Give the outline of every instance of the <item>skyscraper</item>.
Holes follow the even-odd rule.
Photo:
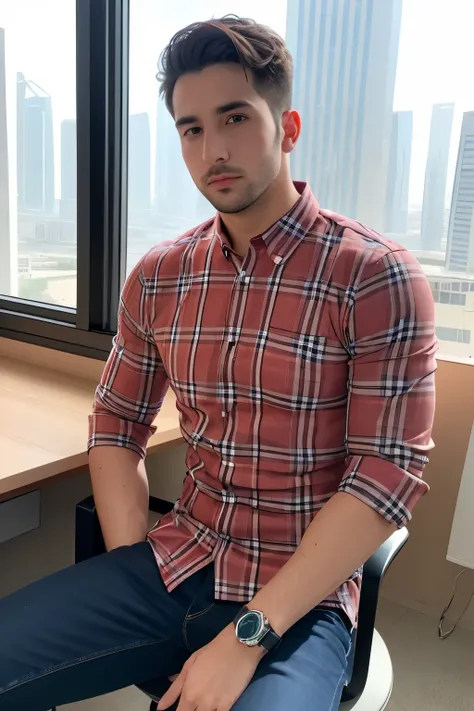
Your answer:
[[[60,215],[62,219],[69,221],[76,221],[77,192],[77,156],[76,133],[76,119],[66,119],[61,122],[61,186]]]
[[[474,274],[474,111],[464,113],[456,169],[448,231],[447,254],[447,269],[454,271],[466,272]]]
[[[392,121],[392,129],[388,169],[385,223],[385,231],[389,233],[405,234],[407,230],[409,183],[410,173],[413,129],[413,112],[408,111],[393,112]]]
[[[129,208],[131,220],[137,211],[149,209],[151,204],[151,141],[149,117],[147,113],[130,114],[129,121],[128,182]]]
[[[388,165],[393,103],[403,0],[291,0],[288,4],[286,41],[295,61],[294,105],[302,115],[303,127],[301,139],[292,156],[293,177],[309,181],[322,206],[345,214],[380,230],[384,229]]]
[[[54,152],[52,107],[51,98],[46,92],[33,82],[25,79],[24,75],[20,73],[18,77],[17,92],[17,107],[18,135],[17,139],[18,205],[20,211],[39,211],[45,213],[50,213],[54,211],[55,204],[54,189]]]
[[[442,250],[442,239],[443,235],[448,163],[454,112],[454,104],[435,104],[432,113],[428,154],[426,167],[423,199],[421,233],[421,246],[422,250],[437,251]]]

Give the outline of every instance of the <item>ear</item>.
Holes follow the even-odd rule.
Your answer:
[[[290,153],[294,148],[297,142],[301,132],[301,118],[298,112],[294,110],[288,110],[283,113],[282,118],[282,128],[283,132],[282,149],[284,153]]]

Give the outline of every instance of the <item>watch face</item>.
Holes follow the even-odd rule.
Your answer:
[[[237,627],[237,633],[240,640],[245,641],[254,639],[258,636],[262,628],[262,621],[260,616],[258,613],[250,611],[243,616],[239,621]]]

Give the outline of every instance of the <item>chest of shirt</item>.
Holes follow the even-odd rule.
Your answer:
[[[343,305],[345,288],[330,280],[330,268],[317,260],[314,249],[300,253],[280,264],[275,264],[265,249],[250,250],[247,258],[241,260],[234,255],[225,260],[220,250],[210,247],[183,257],[178,278],[157,280],[157,287],[153,296],[152,331],[172,388],[183,403],[194,406],[216,396],[225,401],[258,401],[286,409],[311,409],[332,398],[339,398],[347,389],[348,354],[343,343]]]

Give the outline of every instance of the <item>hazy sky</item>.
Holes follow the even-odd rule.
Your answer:
[[[414,110],[414,133],[410,201],[421,201],[432,104],[438,102],[455,102],[456,110],[449,173],[454,171],[462,112],[474,109],[474,43],[471,36],[474,23],[474,0],[404,0],[404,6],[394,106],[394,110]],[[59,129],[61,120],[75,116],[75,0],[0,0],[0,26],[7,29],[7,59],[10,71],[21,71],[52,95],[59,176]],[[252,17],[270,25],[284,36],[286,20],[286,0],[202,0],[199,4],[194,0],[175,0],[171,3],[158,0],[131,0],[131,67],[130,112],[148,111],[153,125],[156,109],[157,84],[155,78],[157,57],[173,32],[192,21],[231,12]],[[55,191],[59,192],[59,178]]]

